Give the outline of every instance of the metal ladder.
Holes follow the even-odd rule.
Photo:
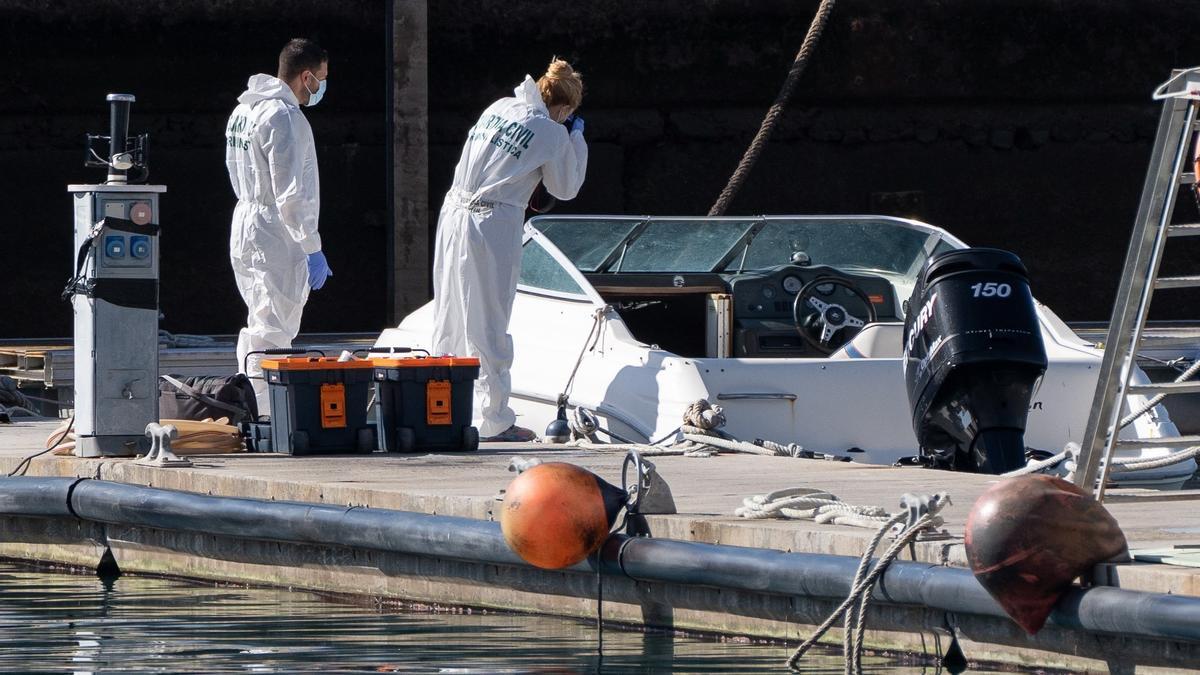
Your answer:
[[[1200,381],[1130,385],[1139,348],[1145,343],[1143,334],[1154,290],[1200,287],[1200,276],[1158,277],[1168,238],[1200,235],[1200,223],[1173,224],[1173,213],[1180,186],[1196,184],[1196,174],[1185,171],[1191,159],[1188,154],[1200,111],[1200,67],[1176,72],[1154,92],[1154,99],[1164,102],[1150,163],[1112,315],[1097,383],[1075,475],[1075,485],[1102,501],[1115,448],[1173,447],[1182,448],[1200,445],[1200,436],[1131,440],[1118,440],[1121,423],[1122,404],[1128,395],[1200,393]],[[1154,338],[1153,346],[1186,346],[1196,343],[1194,338]]]

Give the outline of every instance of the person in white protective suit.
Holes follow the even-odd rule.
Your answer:
[[[482,364],[475,394],[475,422],[484,441],[529,441],[537,437],[532,431],[516,426],[516,415],[509,405],[513,343],[508,329],[520,268],[524,211],[539,181],[552,196],[563,201],[575,198],[585,178],[588,150],[583,136],[584,122],[573,113],[582,101],[582,80],[566,61],[553,59],[546,73],[536,82],[528,75],[511,96],[490,104],[470,131],[439,215],[433,273],[435,310],[433,344],[434,353],[478,357]]]
[[[238,201],[233,213],[230,240],[230,257],[236,283],[248,310],[246,327],[240,330],[236,351],[239,365],[253,381],[260,414],[269,414],[268,390],[259,365],[261,355],[246,356],[262,350],[289,348],[300,327],[301,317],[310,289],[320,289],[332,273],[325,259],[318,230],[320,198],[316,149],[311,128],[299,106],[314,106],[324,94],[328,72],[328,54],[311,40],[293,39],[280,52],[277,76],[258,74],[251,76],[226,127],[226,166]]]

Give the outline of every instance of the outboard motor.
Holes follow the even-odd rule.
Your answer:
[[[1030,401],[1048,363],[1025,267],[1015,254],[996,249],[974,248],[946,252],[930,258],[921,271],[907,309],[903,363],[914,428],[923,456],[937,467],[998,475],[1025,466],[1024,434]]]

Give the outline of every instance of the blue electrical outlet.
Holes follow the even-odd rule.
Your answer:
[[[132,257],[139,260],[148,258],[151,254],[151,244],[148,236],[140,235],[135,235],[130,238],[130,253]]]
[[[105,257],[116,259],[123,259],[126,255],[126,246],[125,237],[118,235],[110,235],[105,237],[104,244]]]

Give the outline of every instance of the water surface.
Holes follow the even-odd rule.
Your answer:
[[[0,672],[294,672],[511,673],[781,673],[793,646],[752,642],[743,639],[694,637],[604,627],[602,656],[597,653],[597,629],[593,621],[463,610],[450,613],[357,604],[298,591],[224,586],[186,580],[124,576],[108,583],[89,575],[49,572],[0,561]],[[842,673],[842,656],[832,649],[806,656],[806,673]],[[920,672],[927,669],[880,657],[868,657],[870,673]]]

